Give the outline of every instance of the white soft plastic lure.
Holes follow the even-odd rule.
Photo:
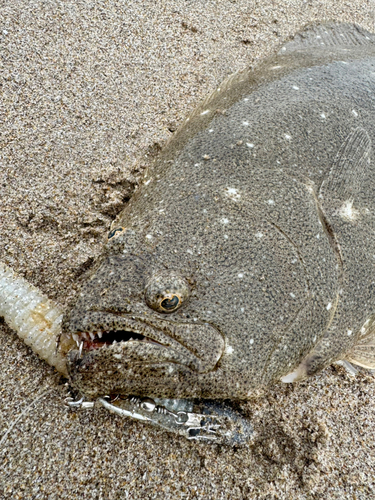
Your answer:
[[[47,298],[34,286],[29,283],[4,264],[0,262],[0,314],[11,328],[15,330],[20,338],[36,353],[49,364],[54,367],[61,373],[67,376],[66,359],[61,352],[57,350],[57,340],[60,333],[63,314],[62,308],[57,304]]]

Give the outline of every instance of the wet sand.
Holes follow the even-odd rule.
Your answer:
[[[145,166],[194,107],[230,73],[256,63],[309,21],[328,19],[355,22],[374,32],[374,2],[300,1],[156,1],[36,2],[0,0],[0,121],[0,258],[64,306],[75,296],[81,275],[99,252],[111,221],[129,199]],[[0,499],[257,499],[366,499],[375,498],[375,376],[360,372],[355,378],[335,364],[313,379],[293,387],[280,384],[260,399],[243,404],[243,410],[252,421],[257,432],[252,446],[231,449],[192,443],[141,424],[114,416],[102,409],[72,413],[62,405],[67,392],[66,381],[24,346],[4,323],[0,324],[0,464]]]

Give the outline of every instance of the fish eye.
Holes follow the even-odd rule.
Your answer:
[[[112,230],[108,233],[108,240],[112,239],[117,237],[125,231],[125,228],[123,227],[119,227]]]
[[[167,312],[171,312],[179,307],[180,301],[180,297],[179,299],[178,295],[173,294],[169,294],[167,297],[163,298],[163,299],[160,303],[160,308],[165,310]]]
[[[148,306],[158,312],[166,314],[175,312],[188,298],[190,291],[186,280],[181,276],[174,272],[168,271],[160,271],[152,276],[145,288],[145,299]]]

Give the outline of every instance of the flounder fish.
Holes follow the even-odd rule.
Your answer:
[[[91,270],[72,308],[65,314],[60,348],[65,351],[71,385],[87,396],[128,395],[146,399],[142,408],[148,411],[149,398],[181,398],[246,400],[277,381],[292,382],[310,376],[337,360],[346,359],[365,368],[375,369],[375,170],[371,147],[375,136],[375,35],[355,25],[325,23],[309,26],[255,68],[240,72],[227,79],[184,123],[144,175],[143,184],[112,225],[103,253]],[[71,338],[81,347],[71,350]]]
[[[230,77],[184,124],[147,172],[142,187],[112,224],[106,247],[63,324],[64,336],[78,336],[83,342],[83,352],[71,351],[68,355],[68,369],[73,384],[90,396],[116,393],[181,398],[249,398],[258,389],[286,377],[293,381],[317,372],[334,361],[346,357],[363,366],[375,367],[373,322],[375,318],[375,175],[371,144],[375,134],[375,36],[353,25],[322,24],[308,27],[258,67]]]

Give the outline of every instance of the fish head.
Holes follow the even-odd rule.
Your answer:
[[[125,253],[122,245],[110,243],[109,253],[103,257],[90,278],[85,283],[75,304],[64,318],[64,335],[75,339],[78,349],[68,353],[68,365],[72,384],[87,394],[101,395],[107,393],[167,395],[181,393],[182,377],[189,378],[189,373],[202,374],[212,371],[221,357],[225,346],[224,337],[216,327],[193,316],[191,301],[196,295],[196,285],[191,271],[168,268],[169,258],[163,266],[160,262],[159,247],[154,256],[151,249],[141,252],[133,252],[129,249],[132,243],[136,248],[138,240],[130,230]],[[124,231],[120,228],[110,233],[110,239]]]

